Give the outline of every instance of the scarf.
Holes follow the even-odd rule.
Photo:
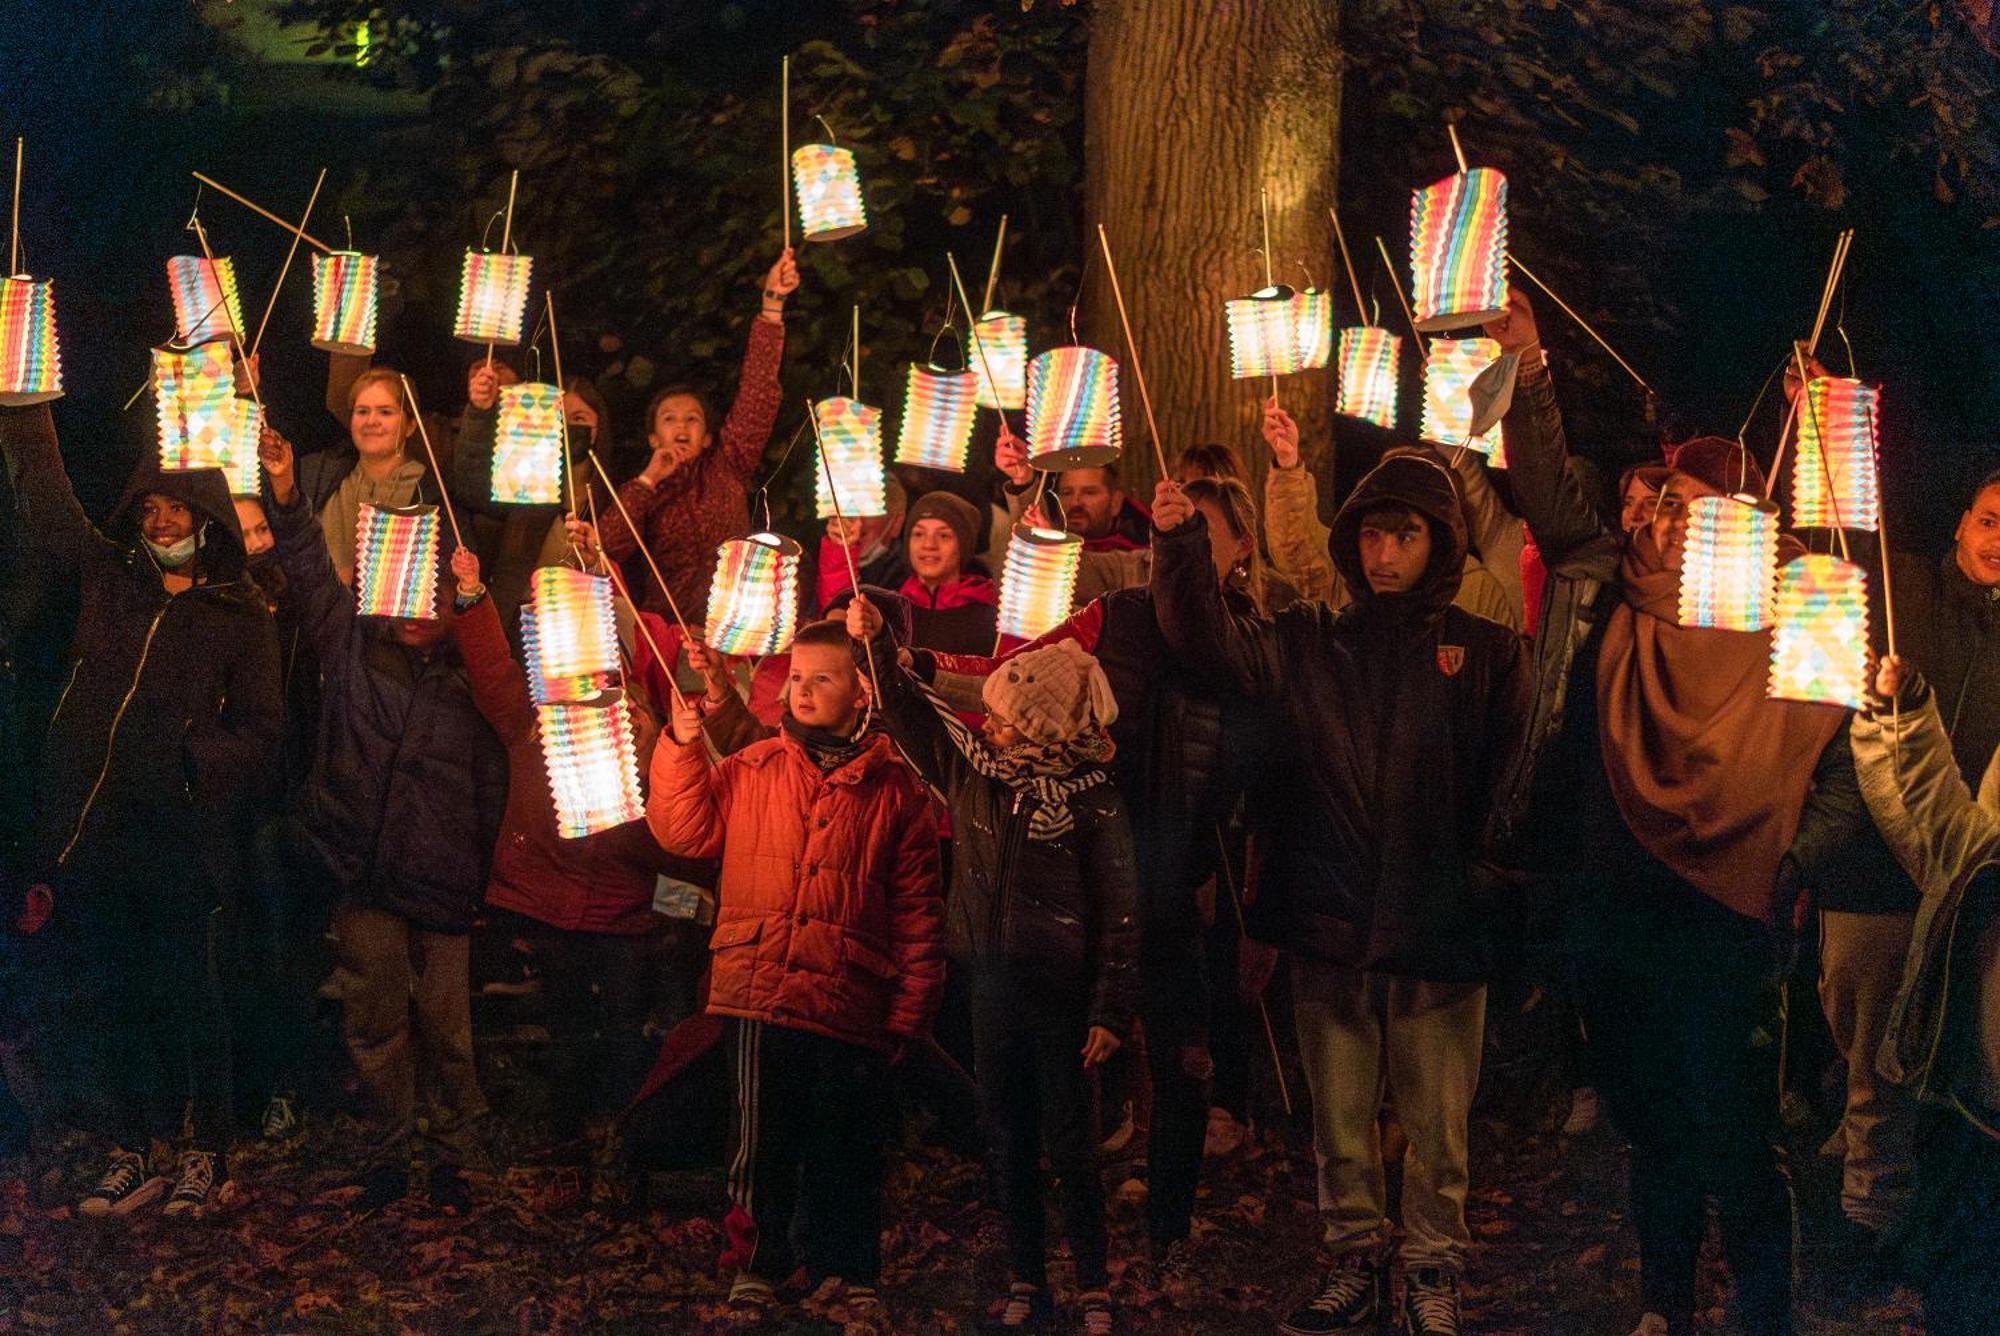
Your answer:
[[[1074,829],[1074,817],[1069,805],[1069,798],[1109,779],[1106,767],[1115,754],[1115,746],[1106,729],[1094,722],[1071,738],[1048,744],[1025,744],[997,752],[930,687],[913,678],[943,722],[955,746],[976,772],[1032,799],[1037,803],[1030,814],[1028,839],[1040,843],[1054,842]]]
[[[1815,764],[1842,721],[1844,711],[1833,705],[1768,699],[1766,692],[1771,655],[1771,633],[1682,627],[1678,623],[1680,563],[1661,554],[1648,526],[1637,531],[1627,548],[1621,573],[1622,600],[1607,620],[1597,674],[1600,746],[1613,797],[1629,830],[1644,848],[1687,882],[1735,912],[1769,923],[1776,914],[1775,885],[1779,864],[1796,833]],[[1785,539],[1780,563],[1798,554],[1796,541]]]
[[[858,757],[873,740],[866,726],[850,737],[801,723],[787,709],[780,721],[782,729],[798,742],[822,773],[830,773]]]

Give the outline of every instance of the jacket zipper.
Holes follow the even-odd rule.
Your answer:
[[[1004,960],[1008,920],[1012,864],[1019,831],[1019,817],[1026,794],[1014,791],[1012,807],[1001,824],[1001,840],[994,884],[995,902],[992,913],[994,958]]]
[[[115,713],[107,734],[104,758],[99,773],[81,810],[73,832],[56,861],[59,867],[64,863],[80,838],[95,801],[108,774],[119,727],[140,682],[158,626],[172,603],[165,603],[159,608],[149,626],[132,680]]]

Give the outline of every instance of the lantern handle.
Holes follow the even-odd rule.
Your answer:
[[[1392,286],[1408,322],[1420,360],[1426,357],[1426,344],[1401,287],[1401,280],[1390,257],[1382,238],[1378,233],[1374,239],[1383,265],[1392,279]]]
[[[355,249],[350,215],[343,213],[342,215],[346,239],[346,248],[351,252]]]
[[[838,147],[838,141],[830,124],[823,115],[815,113],[811,118],[825,128],[827,135],[827,142],[829,146]]]
[[[491,227],[495,221],[501,220],[504,211],[495,210],[483,226],[480,242],[480,248],[483,253],[491,253],[489,244]]]

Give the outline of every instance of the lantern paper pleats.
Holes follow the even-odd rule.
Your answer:
[[[1291,374],[1301,368],[1298,321],[1291,288],[1267,287],[1247,297],[1229,300],[1225,304],[1233,378],[1242,379]]]
[[[258,402],[248,398],[232,397],[221,448],[215,466],[223,471],[231,497],[253,497],[260,493],[261,466],[257,451],[264,423],[264,410]]]
[[[168,259],[168,274],[173,300],[178,343],[197,344],[243,336],[244,323],[233,263],[228,256],[212,261],[200,256],[178,256]]]
[[[1047,472],[1074,467],[1098,467],[1116,460],[1122,449],[1122,432],[1117,363],[1108,355],[1085,346],[1064,346],[1045,351],[1029,363],[1026,405],[1026,432],[1031,465]]]
[[[1411,256],[1414,309],[1418,329],[1427,332],[1476,325],[1498,316],[1505,308],[1508,294],[1505,262],[1507,237],[1506,180],[1501,172],[1488,168],[1477,168],[1447,178],[1414,193],[1411,216]]]
[[[1702,496],[1689,503],[1680,587],[1679,622],[1682,626],[1748,631],[1760,631],[1772,624],[1779,530],[1776,508],[1759,504],[1753,497]]]
[[[1866,575],[1860,567],[1828,554],[1807,554],[1786,564],[1778,574],[1769,696],[1779,699],[1826,702],[1857,710],[1864,706],[1868,644]]]
[[[363,502],[359,508],[356,530],[356,558],[354,580],[359,615],[422,619],[434,618],[439,540],[439,512],[436,506],[379,507]]]
[[[1801,527],[1837,527],[1875,531],[1881,521],[1876,449],[1879,389],[1848,378],[1819,377],[1808,382],[1805,403],[1799,405],[1797,447],[1794,457],[1793,494],[1795,524]]]
[[[473,343],[511,345],[520,343],[533,261],[528,255],[467,251],[464,258],[460,299],[454,334],[459,338]]]
[[[559,504],[562,499],[563,461],[563,394],[555,384],[530,382],[500,388],[499,409],[491,471],[491,492],[494,502],[512,504]]]
[[[0,278],[0,406],[19,407],[55,400],[63,395],[51,283],[23,277]]]
[[[815,472],[818,518],[833,518],[836,513],[853,518],[885,515],[887,511],[886,482],[882,454],[881,411],[851,398],[837,396],[815,402],[813,410],[823,466]]]
[[[589,703],[544,704],[537,707],[537,722],[559,833],[564,838],[577,839],[643,818],[644,810],[630,710],[621,692]]]
[[[1081,538],[1064,532],[1021,524],[1014,527],[1006,554],[1000,589],[1000,607],[997,626],[999,633],[1025,640],[1037,638],[1069,617],[1083,550]]]
[[[1025,318],[1000,311],[989,311],[977,321],[968,335],[968,366],[978,377],[980,407],[999,410],[1020,410],[1026,400],[1027,326]]]
[[[1348,327],[1341,330],[1338,397],[1336,411],[1393,431],[1397,420],[1399,383],[1398,372],[1400,337],[1377,327]]]
[[[313,257],[314,318],[313,347],[330,352],[354,355],[370,355],[375,351],[379,282],[379,258],[346,250]]]
[[[1326,367],[1331,361],[1334,349],[1331,294],[1314,287],[1296,292],[1292,300],[1298,348],[1299,370],[1312,370]]]
[[[896,454],[896,463],[963,473],[977,416],[980,380],[973,370],[951,371],[912,364],[909,368]]]
[[[536,568],[530,582],[530,600],[520,608],[523,654],[532,698],[539,704],[577,702],[599,695],[619,681],[620,667],[610,580],[562,565]]]
[[[1497,428],[1476,437],[1469,435],[1474,412],[1470,391],[1475,378],[1502,355],[1498,342],[1484,337],[1458,340],[1437,339],[1430,342],[1425,365],[1423,415],[1419,433],[1422,439],[1453,447],[1466,447],[1492,457],[1500,449],[1500,434]]]
[[[822,144],[805,144],[793,152],[791,161],[803,232],[806,240],[831,241],[851,236],[865,230],[867,222],[858,172],[852,153],[848,149]]]
[[[159,433],[159,466],[164,472],[220,467],[237,442],[241,424],[234,406],[233,359],[227,343],[211,342],[184,349],[173,347],[157,348],[152,351],[153,375]]]
[[[708,646],[723,653],[758,656],[780,652],[789,645],[796,630],[801,549],[795,542],[773,533],[758,533],[721,543],[709,600],[706,634]]]

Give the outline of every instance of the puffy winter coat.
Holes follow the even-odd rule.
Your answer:
[[[936,1013],[943,982],[937,828],[927,795],[884,737],[877,735],[855,759],[825,773],[788,732],[711,763],[704,744],[682,745],[663,735],[654,754],[646,818],[662,849],[682,857],[722,860],[717,921],[710,945],[709,1014],[759,1020],[886,1050],[925,1031]]]

